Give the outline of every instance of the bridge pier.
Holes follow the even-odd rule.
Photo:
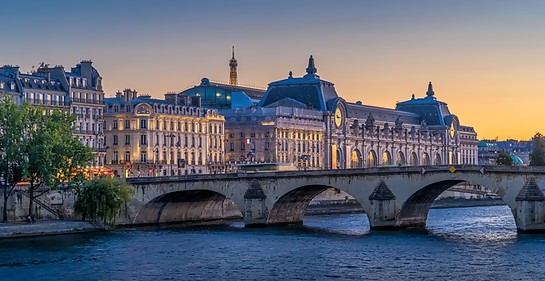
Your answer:
[[[267,220],[268,214],[265,201],[266,197],[261,186],[257,180],[253,180],[244,195],[244,202],[245,206],[244,217],[244,223],[246,227],[254,227],[263,226],[267,225]]]
[[[371,229],[378,230],[394,230],[398,228],[396,225],[396,213],[395,209],[396,205],[396,197],[387,186],[383,180],[378,185],[373,192],[369,197],[371,205],[371,210],[368,215],[369,222],[370,222]]]
[[[523,233],[545,233],[545,196],[537,184],[534,178],[530,178],[526,182],[516,198],[516,207],[514,211],[514,214],[518,232]]]

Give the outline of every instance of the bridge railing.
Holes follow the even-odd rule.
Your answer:
[[[243,174],[199,174],[176,176],[144,177],[126,179],[127,182],[133,184],[139,184],[180,181],[218,180],[244,179],[259,178],[265,179],[268,178],[275,178],[305,176],[333,176],[350,175],[367,174],[371,175],[376,174],[389,175],[403,173],[417,174],[418,173],[423,175],[431,173],[442,172],[451,172],[450,169],[454,166],[454,172],[470,172],[491,173],[536,174],[545,174],[545,166],[494,166],[472,165],[440,165],[435,166],[407,166],[385,167],[362,168],[344,169],[318,170],[279,171],[273,172],[259,172]]]

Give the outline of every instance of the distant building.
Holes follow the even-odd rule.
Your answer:
[[[215,82],[207,78],[202,78],[200,85],[191,87],[177,94],[170,94],[165,98],[170,101],[174,101],[188,97],[193,97],[197,96],[201,97],[202,106],[210,108],[223,109],[228,109],[240,107],[248,107],[258,102],[263,97],[265,90],[253,87],[238,85],[238,77],[237,70],[238,62],[234,56],[234,46],[232,57],[229,61],[230,77],[229,83]]]
[[[478,164],[478,142],[477,135],[473,127],[459,125],[459,137],[460,155],[461,159],[460,164],[472,164],[474,165]]]
[[[323,80],[318,76],[313,57],[311,55],[304,77],[296,77],[290,72],[287,79],[272,82],[258,104],[245,108],[231,108],[221,105],[217,106],[226,117],[226,155],[228,161],[249,162],[271,162],[288,163],[303,168],[314,168],[337,169],[397,165],[420,165],[477,164],[476,134],[473,128],[461,125],[457,116],[450,113],[447,104],[436,99],[431,82],[424,98],[414,98],[397,104],[396,109],[391,109],[347,102],[337,94],[333,83]]]
[[[522,141],[509,139],[504,141],[490,140],[481,140],[478,144],[478,152],[479,164],[486,165],[496,165],[496,160],[498,153],[502,152],[506,152],[510,155],[513,160],[513,165],[529,165],[530,161],[530,154],[532,150],[532,141]]]
[[[6,66],[0,67],[0,94],[11,95],[18,104],[24,101],[34,105],[45,106],[48,111],[53,108],[69,110],[76,116],[75,129],[74,133],[80,140],[84,144],[93,150],[94,159],[91,165],[95,167],[104,165],[105,151],[103,145],[102,120],[102,113],[104,102],[104,93],[102,87],[102,78],[98,72],[92,65],[92,61],[83,61],[69,72],[65,72],[64,67],[59,65],[51,67],[43,62],[37,70],[26,74],[20,72],[18,66]]]
[[[225,171],[223,142],[224,128],[224,117],[215,109],[209,109],[199,106],[199,99],[193,99],[191,103],[172,103],[166,100],[154,99],[149,96],[137,96],[137,91],[126,89],[122,92],[118,92],[115,98],[105,98],[106,104],[104,113],[105,131],[105,140],[107,151],[107,166],[115,171],[121,177],[160,176],[181,175],[203,173],[221,173]]]
[[[64,84],[62,77],[52,77],[46,74],[38,72],[21,73],[18,66],[13,66],[5,65],[0,68],[1,79],[0,77],[0,88],[2,88],[4,93],[13,97],[16,103],[27,102],[34,105],[42,105],[49,109],[52,108],[69,108],[69,100],[67,97],[68,85]],[[62,66],[56,66],[55,68],[62,69]]]
[[[266,162],[289,163],[304,168],[321,168],[324,164],[323,152],[324,148],[324,137],[325,129],[322,113],[304,108],[271,106],[269,107],[255,107],[220,110],[220,113],[224,115],[226,120],[225,130],[226,148],[225,146],[226,160],[230,163],[259,162]]]

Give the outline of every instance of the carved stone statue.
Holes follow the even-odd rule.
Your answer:
[[[428,126],[426,121],[424,120],[422,120],[421,123],[420,131],[423,132],[427,132],[428,130]]]
[[[359,132],[359,123],[357,119],[356,119],[351,126],[352,127],[350,127],[353,133],[353,134],[357,136]]]
[[[375,119],[373,117],[372,113],[369,113],[365,122],[365,128],[368,130],[370,130],[374,128]]]
[[[395,121],[395,131],[399,133],[400,132],[402,131],[403,127],[403,123],[400,118],[399,116]]]

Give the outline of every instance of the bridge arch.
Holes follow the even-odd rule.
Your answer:
[[[401,228],[414,226],[421,227],[425,226],[429,211],[434,201],[445,191],[456,184],[463,183],[474,185],[479,185],[485,188],[489,191],[499,196],[504,203],[509,206],[516,220],[516,210],[517,206],[515,200],[516,194],[512,194],[514,190],[520,190],[524,182],[512,183],[498,182],[496,178],[487,175],[475,174],[469,175],[453,174],[449,176],[435,176],[431,179],[427,180],[420,188],[413,188],[414,192],[410,194],[407,198],[401,198],[402,205],[396,220],[396,226]]]
[[[211,190],[185,190],[166,193],[154,198],[141,207],[133,220],[133,224],[143,225],[148,224],[176,223],[183,222],[197,222],[238,218],[242,218],[242,213],[240,209],[233,201],[222,194]]]
[[[287,189],[290,190],[280,196],[277,200],[273,202],[268,214],[267,224],[298,224],[303,222],[305,212],[310,202],[321,193],[330,188],[335,188],[346,192],[351,196],[353,195],[342,188],[338,188],[330,185],[312,184],[304,185],[294,189]],[[355,199],[365,210],[366,215],[368,211],[365,206],[361,203],[362,201],[355,197]]]

